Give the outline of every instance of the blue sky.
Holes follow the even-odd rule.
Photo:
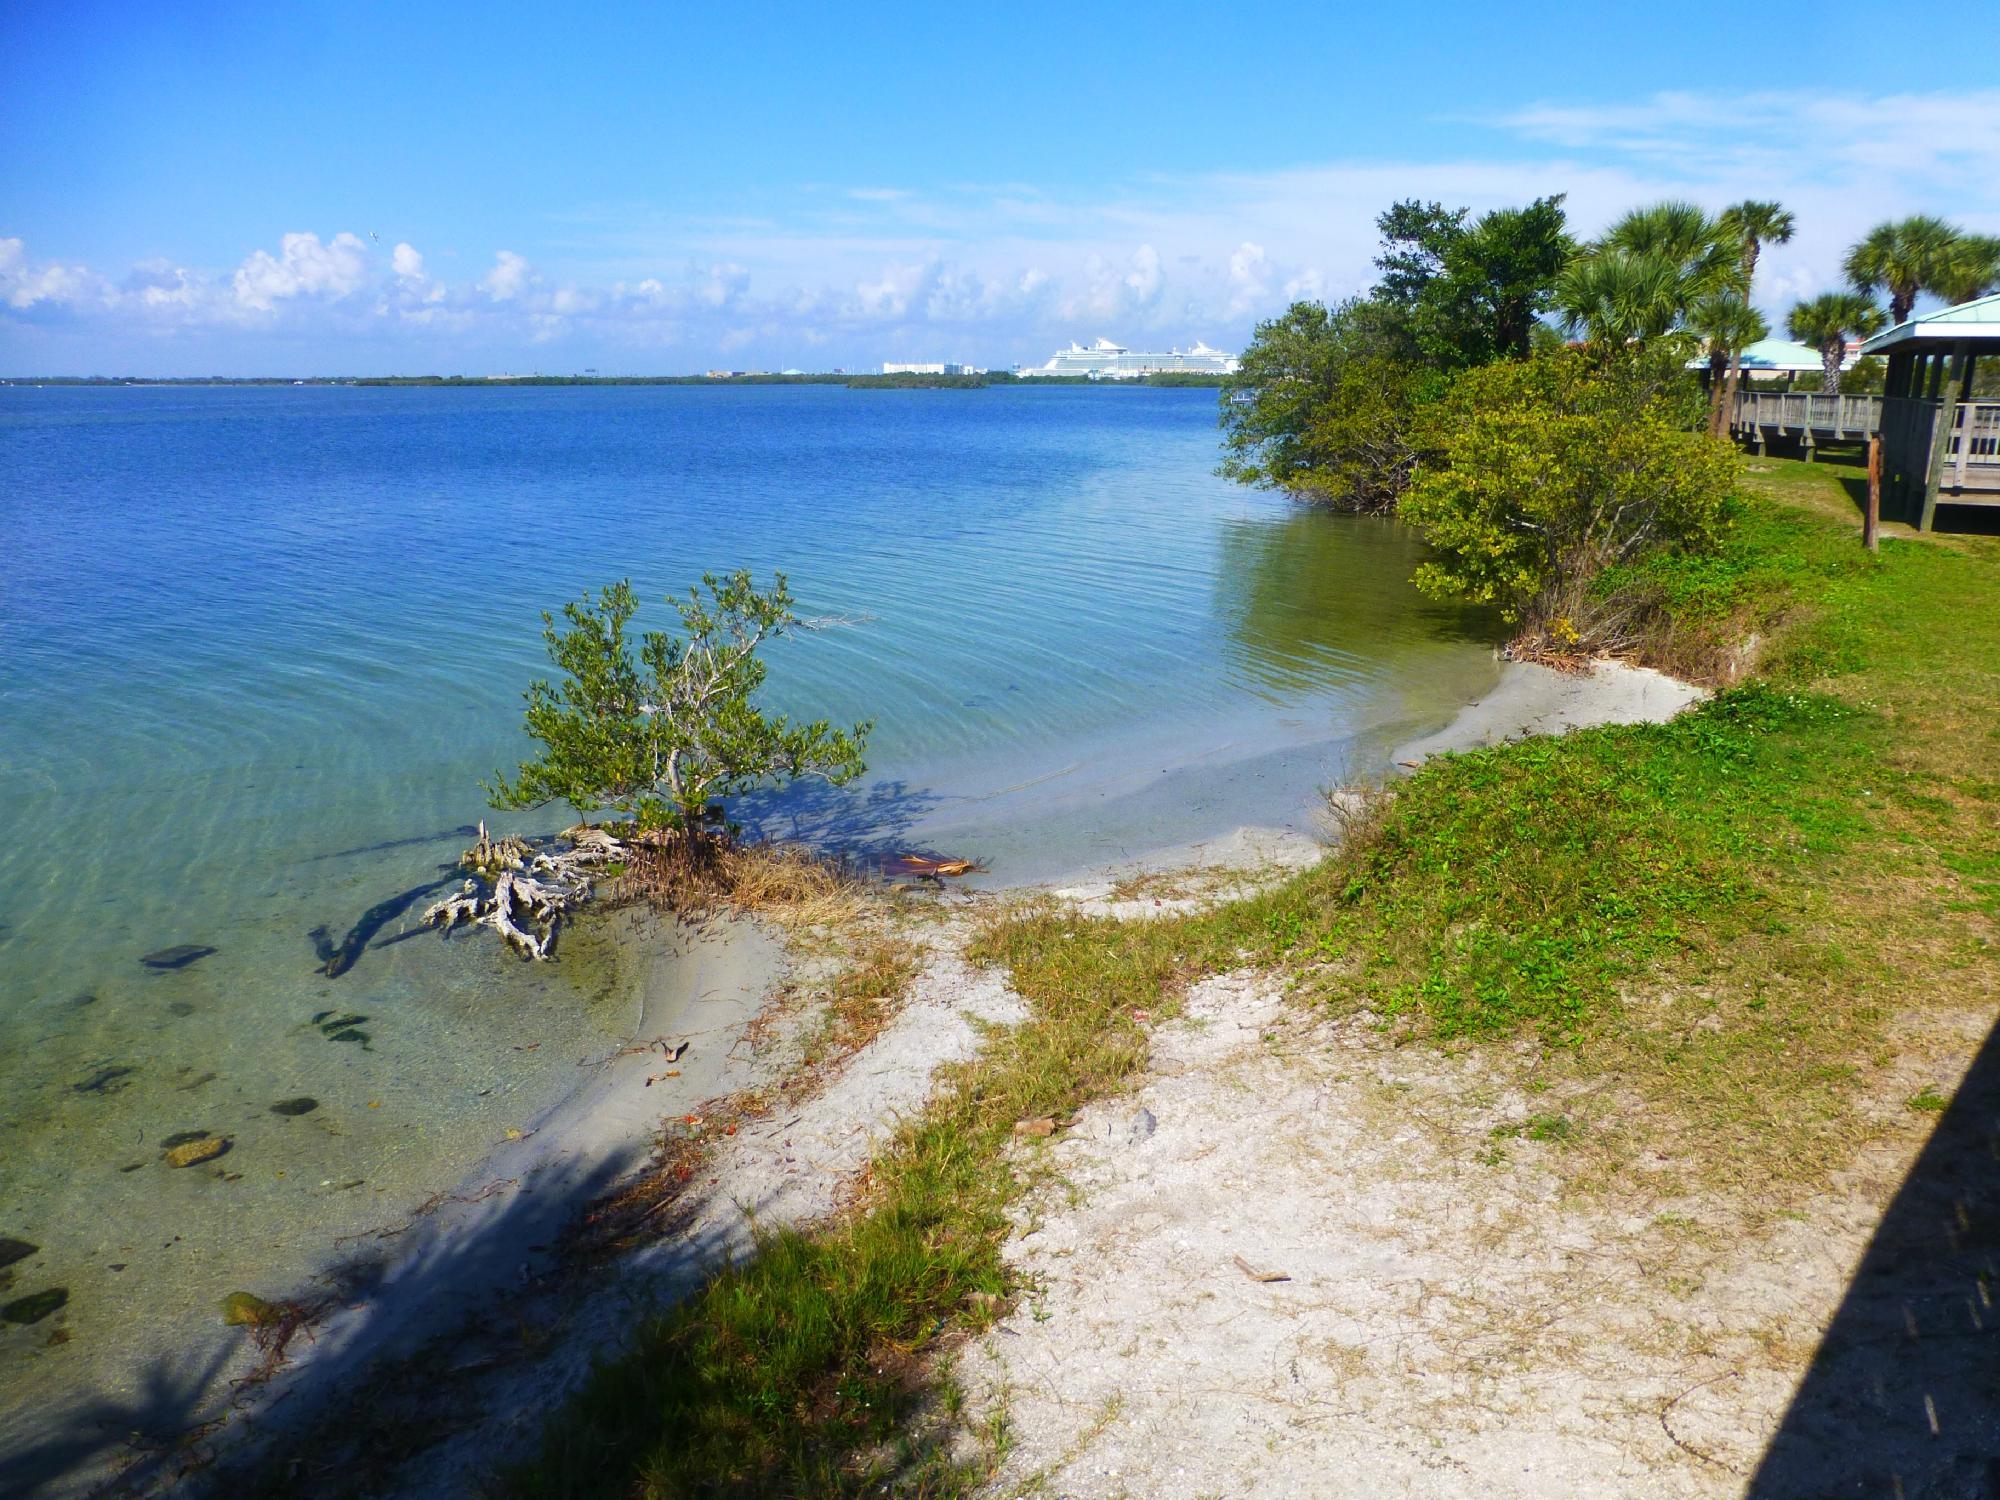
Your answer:
[[[0,0],[0,373],[287,373],[865,367],[883,359],[1035,360],[1068,338],[1233,346],[1296,295],[1341,296],[1368,283],[1378,210],[1407,195],[1482,208],[1564,190],[1582,232],[1649,197],[1779,197],[1799,213],[1800,237],[1770,255],[1758,298],[1772,310],[1834,283],[1844,247],[1878,217],[1927,210],[2000,233],[2000,61],[1989,44],[1945,49],[1916,38],[1993,37],[1990,4],[1934,4],[1913,29],[1881,7],[1828,3],[1761,35],[1740,12],[1441,3],[1368,7],[1148,3],[985,7],[692,5],[89,4]]]

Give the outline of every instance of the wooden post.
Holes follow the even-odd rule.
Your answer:
[[[1867,464],[1867,493],[1864,517],[1863,539],[1866,550],[1872,553],[1879,551],[1879,525],[1882,477],[1882,438],[1878,431],[1869,437]]]
[[[1943,377],[1943,357],[1936,360],[1941,372],[1932,384],[1938,396],[1918,530],[1927,532],[1933,529],[1935,512],[1942,487],[1947,457],[1961,404],[1969,394],[1971,372],[1963,344],[1953,347],[1949,379]]]

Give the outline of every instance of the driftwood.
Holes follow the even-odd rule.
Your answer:
[[[984,866],[974,860],[929,857],[916,854],[903,854],[890,861],[890,868],[895,872],[921,879],[940,880],[983,871]]]
[[[592,871],[627,858],[624,844],[599,829],[580,827],[565,832],[568,848],[537,850],[520,838],[492,839],[481,822],[478,841],[462,855],[461,864],[473,873],[456,893],[428,907],[422,915],[421,923],[449,931],[464,922],[488,927],[529,960],[546,960],[562,918],[589,898],[592,892]]]

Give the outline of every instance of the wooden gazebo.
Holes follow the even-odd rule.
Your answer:
[[[1862,353],[1887,356],[1888,364],[1880,422],[1882,449],[1882,514],[1931,530],[1939,504],[2000,506],[2000,400],[1972,400],[1973,373],[1981,359],[2000,365],[2000,297],[2000,293],[1910,319],[1866,341]]]

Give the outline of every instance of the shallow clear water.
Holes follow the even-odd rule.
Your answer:
[[[1313,515],[1214,478],[1214,393],[1167,390],[861,392],[816,388],[0,390],[0,1233],[36,1243],[0,1300],[61,1284],[69,1307],[34,1327],[0,1326],[0,1406],[83,1382],[116,1389],[137,1355],[238,1287],[279,1290],[342,1235],[383,1223],[459,1175],[620,1039],[633,1002],[615,952],[580,935],[553,966],[518,964],[486,942],[395,941],[484,811],[477,779],[519,758],[520,691],[542,667],[538,612],[624,574],[650,603],[707,569],[787,569],[805,612],[852,621],[773,653],[771,694],[792,712],[877,720],[869,782],[850,793],[758,800],[750,816],[861,850],[922,845],[986,857],[994,879],[1035,879],[1251,823],[1297,822],[1314,785],[1372,764],[1395,736],[1439,722],[1494,672],[1476,624],[1422,604],[1407,586],[1414,546],[1392,524]],[[160,1140],[196,1128],[233,1136],[232,1152],[207,1168],[167,1169]],[[320,972],[316,952],[353,934],[372,943],[339,979]],[[311,1018],[327,1010],[363,1015],[367,1042],[330,1040]],[[149,971],[140,956],[180,943],[216,950],[177,971]],[[268,1105],[301,1094],[320,1107],[289,1119]],[[507,826],[559,827],[556,811]]]

